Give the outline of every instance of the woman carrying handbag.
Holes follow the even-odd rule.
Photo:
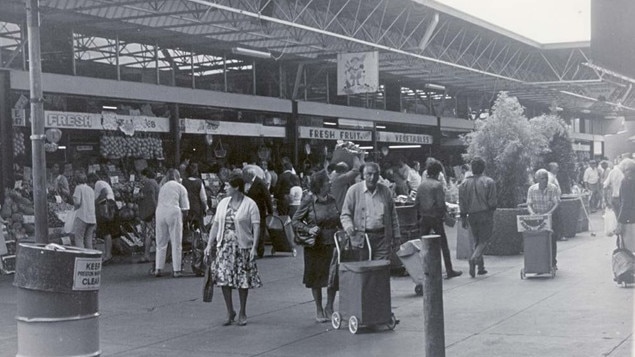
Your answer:
[[[297,233],[315,235],[315,244],[311,246],[304,246],[304,269],[303,282],[307,288],[311,289],[316,308],[316,321],[320,323],[328,322],[333,312],[333,306],[337,289],[328,286],[329,270],[334,248],[334,235],[340,224],[339,213],[335,199],[330,194],[330,179],[326,171],[322,170],[312,175],[310,188],[311,194],[304,197],[300,206],[293,216],[292,224]],[[322,290],[325,286],[327,290],[327,298],[326,307],[322,307]]]

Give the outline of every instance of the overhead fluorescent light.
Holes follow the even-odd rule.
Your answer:
[[[371,146],[360,146],[359,149],[366,150],[371,150],[375,147]]]
[[[107,110],[116,110],[119,108],[116,106],[109,106],[106,105],[102,106],[102,109]]]
[[[269,52],[262,51],[251,49],[239,47],[236,47],[232,48],[232,53],[242,55],[253,57],[262,58],[271,58],[272,54]]]
[[[581,113],[588,114],[592,112],[588,109],[583,109],[582,108]]]
[[[382,125],[376,125],[376,129],[386,129],[386,126]]]
[[[328,122],[324,121],[323,124],[324,125],[331,126],[335,126],[338,124],[333,122]]]
[[[58,146],[58,148],[56,149],[60,150],[64,150],[68,147],[64,146]]]
[[[392,145],[387,147],[390,149],[402,149],[417,148],[421,148],[421,145]]]
[[[428,89],[439,90],[439,91],[443,91],[447,88],[445,86],[431,83],[426,83],[424,87]]]

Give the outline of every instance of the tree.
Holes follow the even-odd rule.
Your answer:
[[[557,178],[563,193],[571,193],[571,182],[575,180],[575,169],[576,157],[573,148],[571,139],[565,123],[561,118],[556,115],[549,114],[540,116],[530,119],[530,125],[533,133],[537,138],[537,140],[546,140],[547,146],[543,152],[539,153],[534,164],[534,168],[546,168],[550,162],[554,162],[558,163],[560,169]]]
[[[505,92],[500,92],[492,108],[491,114],[488,118],[476,121],[476,130],[464,136],[463,140],[467,143],[467,151],[463,158],[468,161],[477,156],[482,158],[486,163],[486,169],[485,174],[493,178],[497,185],[498,201],[498,208],[513,208],[525,201],[532,161],[541,153],[545,151],[548,144],[547,140],[541,135],[533,135],[529,121],[524,115],[524,110],[516,97],[511,97]]]

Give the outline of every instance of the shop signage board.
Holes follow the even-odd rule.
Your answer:
[[[397,132],[377,132],[377,142],[384,142],[404,144],[414,144],[427,145],[433,143],[433,136],[424,134],[399,133]]]
[[[91,130],[117,130],[121,127],[126,125],[132,127],[134,131],[147,132],[169,132],[169,118],[160,117],[138,116],[131,116],[112,113],[85,113],[71,112],[45,111],[45,127],[50,128],[80,129]]]
[[[259,123],[254,123],[232,122],[212,120],[184,118],[180,120],[181,132],[187,134],[207,134],[220,135],[257,137],[262,136],[264,137],[285,138],[285,127],[265,126]]]
[[[359,141],[372,141],[372,131],[351,130],[333,129],[329,128],[313,127],[300,126],[298,129],[299,131],[299,138],[304,139],[332,140]]]
[[[579,151],[590,152],[591,147],[589,145],[578,143],[573,143],[572,145],[572,149],[575,151]]]

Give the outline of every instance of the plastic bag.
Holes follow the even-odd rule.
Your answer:
[[[76,217],[77,211],[75,210],[71,210],[66,216],[64,227],[64,232],[67,233],[71,233],[73,232],[74,222]]]
[[[617,227],[617,219],[614,211],[610,209],[605,210],[604,219],[604,230],[605,234],[609,237],[613,236]]]

